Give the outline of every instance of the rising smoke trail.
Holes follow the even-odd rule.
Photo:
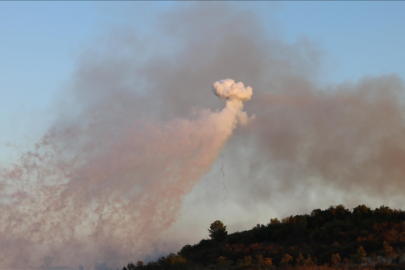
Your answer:
[[[1,196],[8,195],[8,199],[0,204],[0,238],[0,265],[2,269],[43,268],[61,265],[92,267],[100,260],[112,265],[123,265],[136,256],[143,256],[150,251],[151,245],[164,230],[170,227],[177,218],[183,195],[190,192],[196,182],[209,171],[227,140],[238,123],[245,124],[249,119],[243,110],[243,100],[249,100],[252,94],[252,88],[228,79],[216,82],[213,86],[214,94],[227,101],[225,108],[220,112],[203,111],[194,119],[176,119],[166,122],[158,122],[147,118],[135,119],[119,130],[102,129],[105,123],[95,118],[87,127],[78,128],[73,126],[56,131],[52,129],[36,146],[36,150],[23,155],[19,163],[10,169],[1,168]]]

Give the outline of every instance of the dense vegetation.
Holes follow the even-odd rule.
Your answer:
[[[176,254],[170,254],[146,265],[141,260],[135,265],[130,263],[122,270],[149,269],[249,269],[302,268],[324,269],[329,268],[354,268],[361,267],[369,269],[405,269],[405,254],[402,250],[405,246],[405,212],[401,210],[393,210],[386,206],[382,206],[373,210],[363,205],[357,206],[351,211],[341,205],[324,210],[316,209],[309,215],[298,215],[285,218],[280,221],[272,218],[267,225],[258,225],[251,230],[227,235],[225,226],[219,221],[214,221],[209,230],[212,240],[202,240],[196,245],[186,245]]]

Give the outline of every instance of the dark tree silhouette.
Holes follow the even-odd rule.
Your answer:
[[[223,240],[224,240],[227,235],[226,227],[219,219],[211,224],[210,229],[208,229],[209,233],[209,236],[213,239],[219,242]]]

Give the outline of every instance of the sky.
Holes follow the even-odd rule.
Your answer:
[[[37,125],[50,117],[46,112],[55,97],[61,90],[74,69],[76,60],[81,51],[90,41],[103,35],[109,27],[125,24],[148,31],[148,26],[143,20],[152,20],[165,10],[174,8],[185,4],[166,1],[149,4],[139,3],[140,9],[124,10],[129,3],[66,2],[58,3],[37,2],[21,3],[5,2],[1,4],[1,22],[0,27],[3,39],[0,45],[1,57],[0,71],[2,75],[1,84],[1,113],[8,117],[2,117],[1,124],[4,128],[0,136],[2,150],[11,155],[3,146],[7,143],[25,143],[23,135],[31,137],[22,126]],[[405,4],[397,1],[345,2],[290,2],[250,3],[239,3],[234,6],[250,7],[257,13],[265,30],[290,44],[301,38],[306,38],[323,53],[324,70],[321,79],[323,83],[340,83],[347,80],[355,81],[364,76],[395,73],[403,78],[405,74],[405,56],[400,51],[405,45],[405,38],[402,30],[405,20],[401,15]],[[36,136],[40,136],[42,129]]]
[[[1,211],[0,230],[11,232],[12,237],[2,240],[21,250],[17,243],[27,243],[20,255],[26,257],[24,268],[50,268],[60,266],[92,268],[120,267],[129,260],[150,260],[208,237],[207,229],[212,222],[220,218],[232,232],[250,229],[258,223],[265,224],[272,218],[308,213],[313,209],[344,203],[348,208],[364,203],[374,208],[383,204],[403,209],[400,191],[403,187],[405,152],[403,111],[403,98],[405,71],[403,18],[404,2],[303,2],[165,2],[0,2],[0,114],[0,178]],[[12,248],[3,244],[4,268],[22,267]],[[87,253],[86,258],[74,252]]]

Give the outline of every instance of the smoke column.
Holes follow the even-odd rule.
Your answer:
[[[216,82],[213,86],[214,93],[219,97],[226,100],[226,107],[220,112],[202,111],[193,119],[175,119],[164,123],[145,118],[129,120],[124,127],[115,130],[103,129],[106,123],[95,118],[83,128],[73,127],[50,131],[36,146],[36,150],[22,155],[20,164],[15,164],[12,169],[3,168],[1,172],[1,194],[9,197],[0,206],[0,230],[0,260],[2,269],[43,268],[60,265],[92,267],[100,260],[112,265],[124,265],[135,257],[143,256],[151,251],[151,243],[177,219],[182,197],[190,192],[196,182],[209,171],[238,122],[244,123],[248,121],[242,102],[251,98],[252,88],[229,79]]]

